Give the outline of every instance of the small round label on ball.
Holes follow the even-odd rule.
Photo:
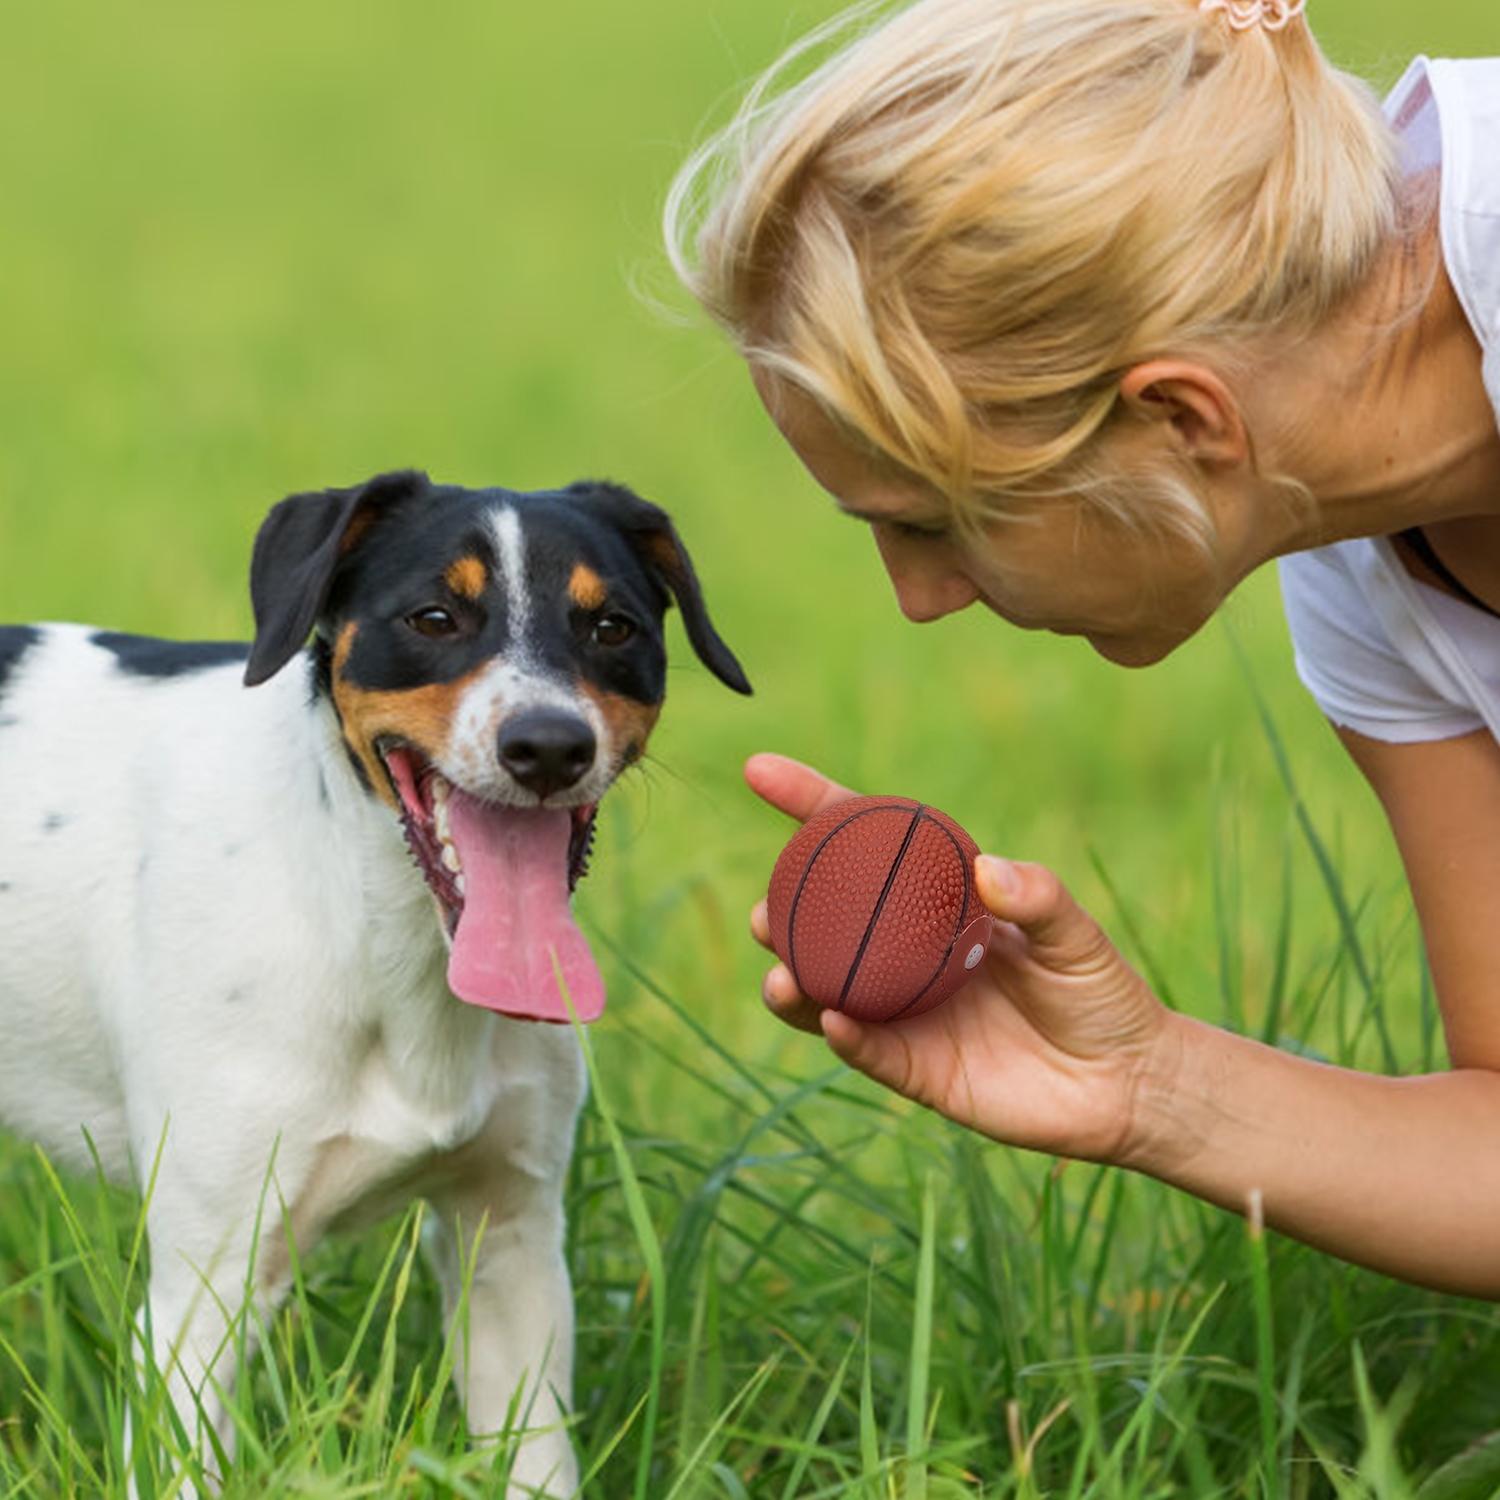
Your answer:
[[[986,950],[984,944],[976,943],[967,954],[964,963],[965,970],[973,970],[982,959]]]

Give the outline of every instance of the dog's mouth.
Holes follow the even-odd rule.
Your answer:
[[[450,948],[448,983],[459,999],[518,1018],[567,1022],[570,1009],[581,1020],[594,1020],[604,1009],[603,983],[591,953],[569,910],[569,896],[587,868],[598,804],[557,809],[512,807],[481,799],[452,783],[416,748],[393,740],[378,747],[399,806],[405,839],[437,905]]]

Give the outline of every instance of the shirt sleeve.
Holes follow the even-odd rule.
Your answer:
[[[1298,675],[1326,716],[1336,725],[1384,742],[1404,743],[1450,738],[1484,728],[1486,722],[1471,704],[1446,696],[1416,669],[1391,640],[1337,546],[1314,549],[1280,559],[1278,564],[1283,604],[1290,630]]]

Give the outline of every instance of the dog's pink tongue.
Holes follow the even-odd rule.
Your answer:
[[[454,788],[449,801],[450,829],[466,880],[464,906],[452,944],[448,974],[449,988],[464,1001],[518,1018],[567,1023],[570,1015],[556,976],[559,969],[574,1011],[582,1022],[597,1019],[604,1007],[604,985],[594,958],[569,909],[568,864],[571,816],[567,811],[517,810],[484,803]]]

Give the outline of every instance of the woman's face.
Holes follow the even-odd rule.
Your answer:
[[[760,377],[756,381],[774,422],[812,475],[846,513],[868,523],[903,612],[911,621],[932,621],[979,602],[1017,626],[1085,637],[1098,653],[1124,666],[1155,663],[1194,633],[1212,614],[1231,586],[1208,553],[1187,539],[1153,532],[1114,520],[1084,502],[1061,499],[1032,502],[1024,515],[997,519],[972,536],[952,528],[946,503],[916,482],[887,474],[848,445],[813,401],[783,386],[771,391]]]

